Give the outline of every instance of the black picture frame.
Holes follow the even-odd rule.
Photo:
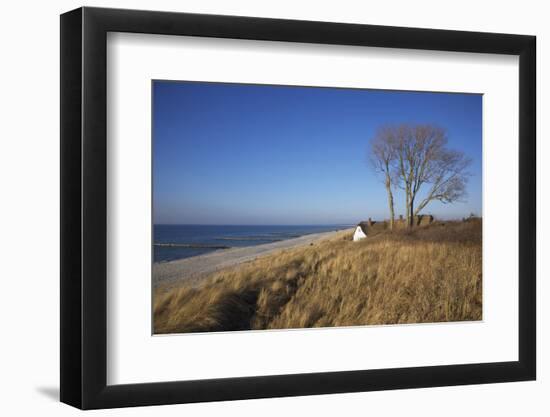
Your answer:
[[[94,8],[84,7],[61,15],[61,363],[61,401],[81,409],[89,409],[290,396],[534,380],[536,376],[536,201],[536,38],[532,36],[303,21],[210,15]],[[106,300],[107,182],[106,40],[108,32],[120,32],[345,45],[517,55],[519,59],[519,331],[519,361],[505,362],[266,376],[107,386]]]

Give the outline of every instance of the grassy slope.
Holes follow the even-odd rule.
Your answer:
[[[482,266],[481,221],[475,221],[438,223],[423,227],[391,233],[384,230],[374,230],[368,239],[358,242],[351,242],[351,235],[313,245],[281,252],[243,265],[233,270],[218,272],[207,278],[200,287],[185,286],[154,294],[154,333],[164,333],[341,326],[475,320],[480,320],[482,312]]]

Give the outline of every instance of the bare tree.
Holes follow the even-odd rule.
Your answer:
[[[395,214],[394,213],[394,204],[392,188],[392,177],[395,167],[397,144],[397,138],[395,129],[389,125],[378,129],[374,137],[371,142],[371,163],[375,171],[381,175],[386,189],[390,214],[390,230],[393,230]]]
[[[445,204],[458,201],[466,195],[466,185],[469,174],[466,170],[472,161],[461,152],[447,149],[448,139],[443,129],[433,125],[411,125],[403,124],[386,126],[379,128],[371,142],[371,161],[374,168],[382,177],[387,192],[390,215],[390,229],[394,227],[394,200],[392,188],[398,187],[404,190],[407,222],[408,226],[413,226],[414,219],[431,201],[439,201]],[[420,190],[428,190],[422,197]]]
[[[406,197],[407,221],[409,226],[413,225],[414,217],[432,201],[439,201],[443,203],[451,203],[457,201],[464,196],[466,192],[465,187],[468,176],[467,168],[471,162],[462,152],[447,149],[448,140],[444,130],[434,125],[402,125],[397,127],[396,154],[397,163],[396,173],[400,187],[404,189]],[[429,191],[415,208],[415,206],[420,190],[425,184],[429,186]]]

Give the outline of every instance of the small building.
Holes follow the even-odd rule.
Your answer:
[[[362,222],[357,225],[353,237],[353,241],[358,241],[363,239],[367,237],[367,228],[368,226],[366,222]]]
[[[419,226],[429,225],[430,224],[434,222],[434,217],[431,215],[417,215],[419,216],[415,216],[415,224]]]

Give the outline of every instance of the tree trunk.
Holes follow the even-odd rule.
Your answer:
[[[394,219],[395,215],[394,212],[394,208],[393,195],[391,189],[391,181],[388,175],[386,178],[386,187],[388,198],[388,202],[390,214],[390,230],[393,230],[394,224]]]
[[[409,204],[409,221],[408,225],[409,227],[413,227],[414,223],[414,201],[411,197]]]
[[[411,221],[410,218],[410,191],[407,185],[405,192],[406,190],[406,210],[405,208],[406,216],[406,225],[409,226],[410,226]]]

